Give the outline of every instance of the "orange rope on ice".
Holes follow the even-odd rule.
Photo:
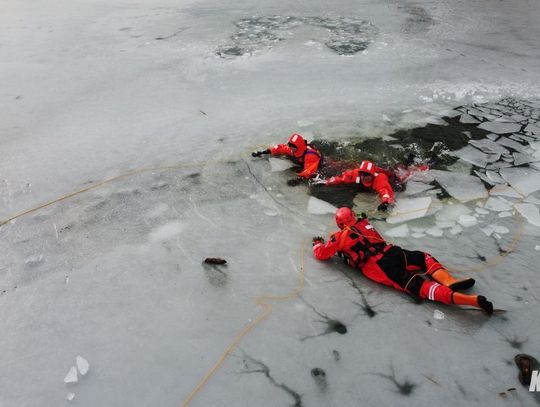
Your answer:
[[[283,301],[292,299],[297,297],[304,288],[304,243],[302,243],[300,255],[301,260],[300,269],[298,276],[298,286],[289,293],[281,296],[265,295],[257,297],[255,303],[263,309],[262,314],[243,328],[240,332],[226,348],[214,365],[210,369],[194,388],[188,396],[183,402],[181,407],[186,407],[192,400],[202,389],[207,383],[212,376],[221,366],[230,353],[238,344],[244,336],[260,323],[271,315],[272,311],[272,301]]]

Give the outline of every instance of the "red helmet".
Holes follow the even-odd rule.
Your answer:
[[[307,144],[307,143],[303,137],[299,134],[295,133],[293,133],[290,137],[288,141],[288,146],[297,149],[295,153],[295,156],[301,156],[304,152],[306,148]]]
[[[335,217],[336,223],[339,228],[342,229],[347,226],[352,226],[355,222],[356,224],[356,216],[355,214],[350,208],[346,207],[341,207],[337,209]]]
[[[373,175],[375,174],[375,166],[372,162],[368,161],[362,161],[359,168],[360,171],[366,173]]]

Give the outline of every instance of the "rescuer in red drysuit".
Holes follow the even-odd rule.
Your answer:
[[[359,167],[345,171],[339,175],[331,177],[325,180],[319,178],[314,180],[312,184],[319,186],[323,185],[327,186],[353,184],[358,185],[359,192],[364,192],[373,190],[376,191],[379,197],[380,203],[377,209],[385,212],[392,208],[395,202],[394,197],[394,191],[392,183],[399,187],[403,191],[405,182],[414,172],[427,170],[429,166],[419,166],[409,167],[403,164],[397,166],[391,170],[387,170],[383,168],[376,166],[370,161],[362,161]]]
[[[340,230],[331,235],[330,239],[326,244],[323,238],[317,236],[313,240],[313,254],[319,260],[326,260],[337,254],[343,255],[348,265],[360,269],[367,278],[382,284],[390,286],[418,297],[441,302],[446,304],[467,305],[480,308],[489,314],[493,314],[493,304],[483,296],[467,295],[457,292],[472,287],[475,283],[474,279],[456,280],[448,272],[435,258],[426,252],[405,250],[398,246],[387,243],[373,227],[365,217],[357,218],[352,210],[346,207],[340,207],[336,213],[336,222]],[[427,275],[434,281],[428,280]]]
[[[303,167],[303,170],[297,174],[301,179],[294,179],[287,181],[288,185],[293,186],[298,185],[302,179],[310,179],[315,175],[321,164],[322,160],[322,154],[312,146],[299,134],[293,133],[290,137],[287,144],[279,144],[265,150],[252,152],[252,157],[259,157],[265,154],[270,154],[274,156],[281,155],[285,155],[291,158],[294,163]]]

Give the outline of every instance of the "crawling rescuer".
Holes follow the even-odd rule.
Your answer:
[[[353,211],[347,207],[340,207],[336,213],[336,223],[340,230],[332,234],[329,241],[325,243],[323,238],[317,237],[313,238],[313,254],[319,260],[326,260],[337,254],[343,256],[349,266],[360,269],[365,276],[372,280],[418,297],[449,304],[466,305],[480,308],[488,314],[493,314],[493,304],[481,295],[468,295],[458,292],[472,287],[475,282],[472,278],[459,281],[452,277],[444,267],[433,257],[429,253],[405,250],[398,246],[387,243],[364,216],[357,219]]]

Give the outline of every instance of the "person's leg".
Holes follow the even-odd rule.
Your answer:
[[[379,273],[379,279],[383,284],[395,286],[394,288],[407,292],[415,296],[447,304],[468,305],[484,309],[490,315],[493,311],[493,305],[484,296],[467,295],[459,293],[444,285],[431,281],[425,280],[423,276],[419,274],[413,274],[407,270],[407,265],[406,263],[407,255],[399,246],[394,246],[372,265],[371,268]],[[387,283],[383,281],[383,274],[386,278]],[[421,264],[416,264],[417,268]],[[418,254],[415,255],[419,258]]]
[[[455,278],[444,268],[440,262],[428,253],[419,251],[413,251],[403,250],[407,267],[407,270],[412,271],[420,270],[425,272],[435,281],[455,291],[464,290],[470,288],[475,284],[475,280],[471,278],[460,280]]]

